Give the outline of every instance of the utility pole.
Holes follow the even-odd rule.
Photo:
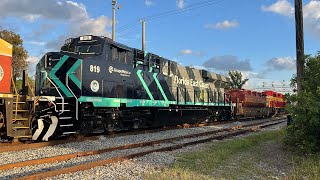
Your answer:
[[[295,14],[296,32],[296,55],[297,73],[297,90],[299,93],[302,89],[301,85],[303,76],[304,74],[304,42],[303,23],[303,15],[302,4],[302,0],[295,0]]]
[[[112,0],[112,40],[115,41],[115,19],[116,19],[115,15],[116,7],[115,7],[117,3],[116,0]]]
[[[145,19],[143,19],[141,20],[142,26],[142,51],[145,51],[145,23],[146,23]]]

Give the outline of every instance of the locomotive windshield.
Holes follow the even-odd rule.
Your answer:
[[[61,51],[66,52],[82,55],[96,55],[101,54],[102,50],[102,44],[101,40],[97,39],[95,39],[91,36],[82,36],[78,38],[73,38],[67,39],[64,46],[62,46]]]
[[[81,43],[76,45],[75,44],[71,44],[63,46],[61,49],[61,50],[65,52],[69,52],[79,54],[94,54],[92,55],[100,54],[101,52],[101,44],[88,44]]]
[[[97,44],[99,45],[85,45],[77,46],[76,45],[75,50],[74,52],[81,54],[100,54],[101,52],[101,44]]]

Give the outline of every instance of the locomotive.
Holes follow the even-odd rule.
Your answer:
[[[36,65],[35,91],[31,89],[27,80],[27,75],[23,76],[23,90],[19,94],[11,75],[11,60],[12,46],[0,40],[0,136],[0,140],[22,140],[47,141],[51,139],[78,134],[87,135],[91,133],[104,131],[108,133],[114,131],[131,130],[189,123],[196,123],[225,120],[229,120],[233,118],[242,118],[271,116],[282,111],[285,105],[282,94],[271,91],[260,93],[247,90],[227,90],[229,78],[209,71],[197,69],[190,66],[184,66],[161,56],[124,45],[105,37],[87,35],[78,37],[67,39],[59,52],[47,52]],[[9,50],[2,49],[7,46]]]
[[[233,109],[233,117],[237,119],[244,118],[267,117],[284,114],[284,111],[286,103],[282,94],[277,92],[272,91],[270,90],[262,92],[258,92],[244,89],[233,89],[228,91],[232,98],[231,98]]]
[[[32,92],[32,91],[28,89],[28,86],[25,80],[26,75],[22,76],[24,80],[22,84],[23,88],[21,94],[19,94],[12,77],[12,56],[13,46],[4,40],[0,39],[0,100],[0,140],[10,140],[29,139],[31,138],[30,123],[31,115],[33,112],[31,108],[33,103],[28,99],[30,99],[27,95],[27,91]]]
[[[200,70],[189,66],[184,66],[155,54],[135,49],[113,41],[105,37],[86,35],[81,37],[67,39],[59,52],[50,52],[44,55],[37,65],[35,93],[38,98],[36,111],[31,122],[33,140],[42,140],[46,141],[50,138],[59,137],[77,133],[86,134],[100,130],[108,132],[113,131],[189,123],[196,123],[205,121],[231,119],[231,99],[225,92],[225,87],[229,81],[227,77],[204,70]]]

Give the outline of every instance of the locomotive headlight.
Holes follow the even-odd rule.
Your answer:
[[[85,36],[80,36],[80,41],[91,41],[92,40],[92,36],[91,35],[87,35]]]

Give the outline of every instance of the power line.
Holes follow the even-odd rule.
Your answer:
[[[170,16],[183,13],[186,12],[196,9],[202,8],[208,6],[215,4],[217,4],[226,0],[206,0],[204,1],[192,4],[182,9],[174,9],[160,13],[144,17],[146,18],[144,19],[148,21],[152,20],[168,16]],[[136,26],[140,23],[140,19],[136,19],[131,21],[127,24],[123,26],[122,26],[117,30],[120,32],[125,31]]]
[[[146,20],[150,20],[159,18],[167,16],[169,16],[186,12],[196,9],[211,5],[220,3],[221,2],[225,0],[213,0],[215,1],[210,0],[206,0],[201,2],[192,4],[182,9],[175,9],[153,15],[148,16],[147,15]]]

